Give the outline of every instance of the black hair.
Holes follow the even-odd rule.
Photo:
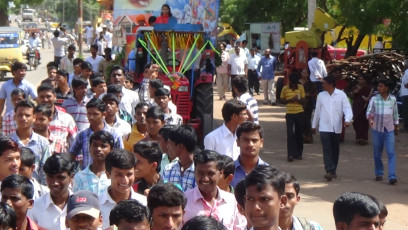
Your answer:
[[[146,119],[148,118],[161,119],[159,120],[164,121],[164,111],[158,106],[154,106],[150,107],[147,111],[146,115]]]
[[[113,135],[106,131],[102,130],[94,133],[90,136],[89,144],[91,145],[93,141],[98,140],[96,141],[100,141],[104,143],[108,143],[113,150],[115,141]]]
[[[76,65],[84,62],[84,60],[80,58],[75,58],[73,61],[73,65],[75,66]]]
[[[193,158],[195,168],[197,168],[197,165],[200,164],[205,164],[211,162],[215,162],[216,164],[217,170],[221,171],[222,169],[222,165],[223,165],[220,159],[220,155],[218,152],[211,150],[197,150]]]
[[[108,93],[104,95],[102,99],[102,101],[106,103],[106,102],[111,101],[115,102],[118,106],[120,104],[120,100],[119,99],[115,94],[111,93]]]
[[[169,10],[168,14],[170,18],[171,17],[174,15],[172,15],[170,6],[167,4],[163,4],[161,8],[162,10],[163,7],[167,7]],[[162,11],[161,14],[162,16]]]
[[[20,153],[21,165],[29,167],[32,167],[35,163],[35,155],[33,151],[29,148],[25,147],[21,147],[20,149]]]
[[[16,105],[14,109],[14,110],[17,114],[17,112],[18,107],[30,108],[34,109],[35,105],[30,101],[26,99],[26,100],[19,101]]]
[[[326,82],[334,87],[336,87],[336,80],[334,76],[330,74],[331,75],[326,76],[328,77],[323,78],[324,82],[325,80]]]
[[[212,217],[202,216],[196,216],[186,222],[183,226],[181,230],[225,230],[227,229],[223,224]]]
[[[159,79],[153,79],[149,81],[149,86],[156,89],[162,88],[164,86],[162,81]]]
[[[147,205],[150,217],[149,219],[151,219],[153,212],[155,208],[163,206],[168,207],[174,207],[181,206],[182,210],[185,208],[187,200],[182,190],[181,190],[172,183],[158,183],[152,187],[147,197]]]
[[[52,85],[53,81],[55,85],[55,79],[53,78],[47,78],[43,80],[39,83],[42,84],[47,84]],[[54,90],[55,92],[55,89]]]
[[[342,222],[347,223],[345,224],[350,225],[350,224],[356,215],[359,215],[366,218],[371,218],[379,215],[380,211],[378,206],[374,200],[365,194],[354,192],[348,192],[339,196],[334,203],[333,208],[333,214],[335,223]]]
[[[44,104],[41,104],[37,105],[34,109],[34,113],[40,113],[44,115],[49,118],[53,117],[52,116],[52,107],[50,105]]]
[[[245,206],[245,201],[244,203],[246,192],[245,179],[242,179],[242,180],[238,182],[234,189],[234,193],[237,203],[244,208]]]
[[[33,185],[28,178],[25,177],[19,174],[12,174],[8,176],[2,181],[1,188],[1,192],[8,188],[11,189],[20,189],[22,195],[23,195],[28,199],[33,199],[34,191]]]
[[[230,175],[234,175],[235,173],[235,164],[232,158],[226,155],[220,155],[220,159],[219,159],[222,165],[221,167],[224,178],[225,178]]]
[[[148,19],[148,24],[150,25],[156,21],[157,17],[153,16],[150,16]]]
[[[295,72],[292,72],[289,76],[289,82],[293,84],[298,84],[299,82],[299,74]]]
[[[130,199],[126,200],[123,200],[118,203],[110,212],[109,219],[109,224],[119,226],[120,221],[123,220],[129,223],[139,223],[145,220],[147,220],[147,208],[140,203],[136,200]]]
[[[157,164],[156,173],[160,172],[161,168],[162,152],[158,143],[150,141],[140,141],[134,145],[133,148],[133,152],[138,154],[142,157],[146,159],[150,164],[156,162]]]
[[[53,34],[55,37],[59,37],[60,33],[60,31],[59,30],[55,30],[53,33]]]
[[[12,150],[16,152],[18,152],[20,151],[20,147],[18,145],[11,137],[0,134],[0,156],[2,156],[4,152],[9,151],[7,150]]]
[[[112,49],[108,47],[104,49],[104,52],[107,53],[111,53],[112,51]]]
[[[37,87],[37,93],[39,94],[41,92],[46,91],[50,91],[54,94],[56,94],[55,88],[50,84],[48,83],[43,83]],[[46,78],[49,79],[51,78]]]
[[[296,192],[296,195],[299,195],[300,189],[300,185],[296,177],[289,173],[285,173],[285,183],[287,184],[291,184],[294,188]]]
[[[377,86],[380,82],[381,83],[387,87],[389,88],[388,90],[391,88],[392,84],[391,80],[390,80],[387,78],[383,77],[377,80]]]
[[[56,62],[52,61],[50,62],[48,62],[46,66],[46,67],[48,71],[48,67],[49,68],[52,66],[56,67],[58,70],[58,64]]]
[[[122,93],[122,87],[124,86],[116,84],[112,84],[108,86],[107,89],[107,93]]]
[[[229,122],[231,119],[232,115],[241,113],[242,111],[246,110],[247,107],[245,103],[236,99],[232,99],[224,103],[223,107],[222,108],[222,116],[225,122]]]
[[[88,81],[86,79],[79,77],[74,77],[71,83],[71,84],[73,88],[77,88],[83,86],[88,86]]]
[[[182,125],[170,131],[169,139],[175,143],[176,145],[181,144],[185,146],[186,150],[190,153],[191,153],[195,150],[197,142],[197,138],[196,133],[193,127],[189,125]]]
[[[51,65],[47,67],[47,72],[54,69],[57,71],[58,71],[58,66],[54,65]]]
[[[155,97],[162,96],[168,96],[169,98],[170,94],[170,91],[167,89],[163,87],[162,88],[158,88],[155,93]]]
[[[0,228],[3,229],[7,229],[11,228],[14,230],[18,229],[17,228],[17,216],[13,208],[6,203],[2,202],[0,202]]]
[[[44,165],[43,168],[44,171],[47,176],[51,176],[62,172],[67,172],[69,176],[73,176],[75,171],[75,163],[68,154],[64,153],[59,153],[61,154],[55,154],[51,156],[46,160]]]
[[[76,51],[76,48],[74,44],[70,44],[72,45],[69,45],[67,50],[70,51],[68,50],[72,50]]]
[[[11,93],[11,96],[16,95],[22,95],[23,98],[26,99],[26,95],[25,91],[19,88],[14,89]]]
[[[143,108],[144,107],[148,107],[149,109],[149,105],[145,102],[140,102],[135,106],[134,110],[136,114],[136,110],[139,109]]]
[[[379,216],[381,220],[381,218],[386,218],[388,214],[388,211],[384,203],[379,200],[375,197],[371,195],[367,194],[367,196],[368,196],[376,203],[380,210]]]
[[[15,62],[14,63],[11,68],[12,71],[17,71],[19,69],[23,69],[27,70],[27,66],[26,64],[22,62],[17,61]]]
[[[278,193],[279,197],[285,194],[285,182],[284,173],[281,171],[271,166],[267,165],[259,165],[253,169],[245,178],[245,184],[246,188],[250,187],[251,186],[256,186],[259,192],[263,190],[267,185],[271,185],[274,191]]]
[[[150,67],[153,65],[150,63],[146,63],[148,64],[144,65],[143,70],[150,69]]]
[[[88,61],[83,61],[81,64],[81,68],[82,70],[87,69],[91,70],[92,72],[92,67],[91,63],[87,62]]]
[[[247,40],[243,40],[242,43],[243,44],[247,44],[249,42]]]
[[[86,109],[95,108],[96,108],[101,112],[105,112],[106,110],[106,104],[101,99],[97,98],[92,98],[86,105]]]
[[[106,82],[103,78],[99,77],[94,77],[96,78],[91,79],[91,86],[94,87],[98,86],[99,84],[106,83]]]
[[[60,70],[57,71],[57,74],[64,77],[66,79],[68,79],[69,75],[69,73],[65,70],[60,69]]]
[[[310,52],[311,57],[317,57],[318,55],[319,54],[315,51],[311,51],[313,52]]]
[[[98,45],[94,44],[93,45],[92,44],[90,48],[93,48],[97,50],[98,52]]]
[[[107,173],[111,173],[113,167],[120,169],[131,169],[135,167],[136,160],[134,155],[128,151],[124,149],[113,149],[107,156],[105,159],[105,166]]]
[[[134,80],[132,76],[129,74],[125,74],[125,75],[126,81],[127,79],[130,83],[134,84]]]
[[[173,129],[177,127],[174,125],[169,125],[167,124],[160,128],[159,133],[166,142],[168,141],[170,134],[172,130]]]
[[[264,132],[263,127],[258,124],[248,121],[247,121],[238,126],[236,133],[237,139],[240,139],[242,133],[249,133],[254,131],[258,131],[260,138],[263,138]]]
[[[239,91],[237,92],[243,93],[247,92],[248,88],[248,81],[246,77],[242,76],[236,76],[231,82],[232,86],[236,88]]]

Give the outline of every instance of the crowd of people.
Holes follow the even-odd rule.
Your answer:
[[[277,60],[267,48],[262,57],[255,48],[248,51],[245,41],[235,46],[231,55],[225,51],[226,44],[221,44],[222,65],[217,69],[217,86],[220,99],[225,101],[221,111],[224,123],[204,137],[204,149],[199,148],[194,128],[184,123],[172,101],[169,87],[158,79],[159,67],[155,64],[147,64],[144,68],[143,79],[139,87],[135,89],[133,80],[120,65],[113,65],[110,48],[104,48],[104,58],[97,43],[90,45],[91,56],[85,59],[75,58],[75,45],[69,45],[65,56],[65,42],[54,33],[54,61],[47,64],[47,75],[37,88],[25,79],[27,67],[24,63],[15,62],[12,67],[13,78],[3,84],[0,89],[0,112],[5,112],[2,118],[2,134],[0,138],[0,181],[1,185],[0,226],[9,229],[125,229],[274,229],[323,229],[318,223],[293,216],[293,211],[300,198],[300,184],[294,176],[271,166],[259,156],[264,143],[264,131],[259,121],[258,104],[253,95],[263,89],[265,105],[277,103],[273,88]],[[337,78],[327,74],[321,60],[314,53],[307,69],[302,70],[301,76],[294,73],[289,76],[289,84],[282,89],[279,102],[286,104],[286,114],[288,161],[302,160],[303,142],[311,142],[318,125],[322,144],[326,174],[325,178],[329,181],[336,177],[342,128],[350,125],[353,119],[367,124],[355,124],[357,143],[366,144],[369,124],[373,129],[375,168],[375,179],[379,181],[383,178],[382,149],[385,143],[389,157],[389,184],[397,184],[393,133],[397,133],[398,121],[395,98],[388,93],[389,86],[386,80],[378,80],[378,94],[374,96],[366,78],[362,77],[353,92],[354,102],[352,107],[343,91],[336,88]],[[337,229],[354,229],[363,222],[369,227],[382,228],[387,214],[385,206],[373,197],[358,193],[345,193],[336,200],[333,209]],[[226,92],[230,86],[233,99],[226,100]]]

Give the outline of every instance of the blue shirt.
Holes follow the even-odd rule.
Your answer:
[[[192,165],[184,171],[183,175],[181,175],[181,168],[178,160],[174,161],[166,166],[164,171],[163,174],[163,180],[177,184],[181,186],[184,192],[195,187],[196,183],[194,174],[195,166],[194,168],[194,163],[190,164]]]
[[[69,153],[76,156],[81,155],[83,156],[83,164],[81,169],[83,169],[90,165],[92,162],[92,158],[89,151],[90,143],[89,144],[90,137],[94,132],[91,128],[91,127],[88,128],[80,132],[76,137],[69,150]],[[114,128],[111,127],[105,123],[104,126],[103,130],[108,132],[111,133],[114,138],[115,142],[114,143],[114,148],[118,148],[123,149],[124,147],[123,142],[121,137]]]
[[[238,159],[234,161],[235,166],[235,170],[233,179],[230,184],[235,188],[238,183],[247,175],[244,169],[241,165],[240,161],[240,157],[238,157]],[[259,165],[269,165],[265,162],[259,157],[257,164],[255,167]]]
[[[73,192],[76,192],[82,190],[88,190],[94,193],[99,196],[103,194],[106,189],[111,185],[111,181],[107,176],[105,172],[101,174],[99,178],[90,170],[90,166],[87,167],[81,171],[76,174],[73,180]]]
[[[278,63],[276,58],[274,56],[270,55],[267,59],[264,55],[261,59],[258,65],[257,72],[259,77],[260,75],[262,79],[263,80],[272,80],[274,77],[274,72],[276,68]],[[260,69],[262,66],[262,73],[260,73]]]
[[[1,86],[0,91],[0,99],[5,99],[5,103],[6,109],[5,113],[12,111],[14,107],[11,101],[11,92],[15,89],[19,88],[23,90],[26,94],[28,96],[26,97],[31,96],[32,100],[37,98],[37,94],[36,89],[31,83],[24,79],[21,81],[19,85],[15,85],[13,81],[13,79],[10,79]]]
[[[50,151],[49,150],[49,141],[44,137],[34,132],[33,131],[30,139],[27,145],[24,145],[24,144],[17,135],[16,133],[11,136],[12,139],[21,147],[26,147],[33,151],[35,155],[35,170],[33,173],[33,177],[39,182],[44,185],[46,185],[45,174],[43,170],[43,165],[44,167],[45,162],[51,155]]]

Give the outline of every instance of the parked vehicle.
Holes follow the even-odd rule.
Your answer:
[[[32,21],[34,20],[34,10],[32,9],[24,9],[22,13],[22,21],[27,21],[25,20]]]
[[[21,45],[22,44],[21,29],[14,27],[0,27],[0,78],[3,80],[7,72],[11,72],[11,67],[15,61],[23,61],[23,57]]]

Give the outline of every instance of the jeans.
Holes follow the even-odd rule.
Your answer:
[[[408,131],[408,95],[406,96],[402,96],[402,109],[403,125],[403,129],[404,131]]]
[[[262,83],[264,96],[264,101],[266,102],[270,102],[274,103],[275,101],[275,95],[273,89],[274,91],[274,79],[268,80],[266,80],[262,79]]]
[[[394,144],[394,130],[390,131],[384,130],[384,132],[380,132],[372,129],[372,137],[374,154],[375,176],[383,176],[383,170],[384,168],[382,160],[382,152],[385,143],[385,146],[388,158],[388,178],[389,180],[393,179],[397,179],[396,172],[396,158]]]
[[[252,96],[253,95],[255,91],[257,93],[261,92],[258,90],[260,89],[258,75],[256,71],[257,70],[248,70],[248,84],[249,92]]]
[[[286,114],[285,119],[286,117],[287,135],[287,143],[288,157],[298,158],[302,157],[303,149],[303,130],[304,114],[302,111],[301,113],[293,114]]]
[[[338,163],[339,156],[340,134],[338,134],[334,132],[320,132],[320,138],[322,143],[323,151],[323,156],[325,167],[325,169],[327,173],[331,173],[336,176],[336,171]]]

